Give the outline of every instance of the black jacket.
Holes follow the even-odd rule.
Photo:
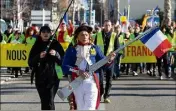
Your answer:
[[[2,42],[3,38],[3,36],[1,32],[0,33],[0,42]]]
[[[40,53],[45,50],[49,42],[45,42],[40,39],[38,39],[33,46],[30,52],[28,62],[29,66],[33,69],[32,71],[33,73],[31,76],[31,84],[33,80],[33,74],[34,74],[35,74],[35,78],[36,84],[45,84],[49,86],[53,84],[58,81],[57,76],[55,69],[55,63],[58,63],[56,64],[61,65],[62,63],[62,59],[64,55],[64,52],[61,45],[57,42],[59,41],[53,40],[53,42],[51,44],[49,49],[48,52],[51,50],[52,49],[56,50],[56,56],[51,56],[51,55],[47,53],[47,54],[44,59],[43,57],[41,60],[40,55]]]

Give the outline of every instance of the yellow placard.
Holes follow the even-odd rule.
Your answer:
[[[18,44],[2,44],[0,45],[1,53],[1,57],[0,66],[3,67],[28,67],[28,59],[29,53],[31,49],[32,45]]]
[[[121,16],[120,19],[121,22],[126,22],[127,21],[127,17],[125,16]]]
[[[125,48],[125,53],[124,51],[125,55],[124,53],[125,57],[121,60],[121,63],[154,63],[156,62],[156,58],[154,54],[139,40],[135,42]]]
[[[31,49],[32,45],[18,44],[1,44],[0,47],[1,51],[0,49],[1,54],[0,54],[1,59],[0,64],[1,67],[28,67],[28,59],[29,53]],[[125,48],[125,56],[121,61],[121,63],[154,63],[156,62],[156,58],[152,52],[142,43],[139,41],[137,41],[133,43]]]

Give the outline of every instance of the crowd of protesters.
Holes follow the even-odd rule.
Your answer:
[[[161,27],[161,31],[165,34],[172,45],[172,48],[165,54],[160,58],[155,58],[157,59],[157,63],[137,63],[133,64],[129,63],[126,64],[120,63],[121,60],[124,56],[124,52],[122,51],[121,50],[116,58],[116,62],[114,66],[113,80],[114,79],[118,79],[116,78],[120,77],[121,72],[125,72],[127,75],[131,73],[135,76],[136,76],[140,73],[144,73],[144,70],[148,75],[152,76],[156,76],[156,71],[158,68],[158,72],[160,79],[164,79],[162,75],[163,67],[164,69],[164,74],[165,74],[167,78],[169,78],[171,74],[169,73],[174,71],[171,64],[173,64],[173,58],[171,62],[172,55],[176,54],[175,53],[176,37],[176,23],[173,21],[170,26],[163,26]],[[1,31],[1,36],[0,41],[1,39],[1,44],[13,43],[14,44],[34,44],[38,36],[39,31],[37,26],[35,25],[28,28],[23,32],[21,32],[17,29],[13,29],[12,26],[9,25],[7,30],[3,33]],[[121,25],[112,24],[109,20],[110,24],[109,29],[108,28],[109,34],[110,36],[112,31],[117,36],[119,44],[120,47],[129,41],[132,40],[140,34],[141,34],[146,30],[150,28],[150,25],[148,24],[144,27],[140,26],[142,25],[137,24],[134,26],[130,26],[128,27],[128,31],[124,32],[123,33]],[[69,21],[68,25],[64,22],[61,23],[61,26],[56,34],[56,40],[60,43],[64,50],[65,52],[71,42],[73,37],[74,31],[77,28],[72,25],[71,21]],[[101,38],[101,32],[105,34],[104,32],[108,26],[105,26],[107,21],[105,21],[105,23],[103,27],[99,27],[98,25],[95,26],[93,31],[92,32],[92,40],[93,40],[95,44],[99,45],[101,47],[98,40]],[[12,75],[15,71],[14,68],[8,68],[7,72],[11,71]],[[29,72],[29,68],[26,68],[24,72],[26,73]],[[110,43],[104,43],[101,45],[105,45]],[[14,74],[17,75],[14,77],[18,77],[18,74]],[[22,71],[20,70],[21,75],[22,75]],[[106,47],[106,51],[108,47],[109,46]],[[117,46],[115,49],[118,48]],[[21,68],[16,68],[19,69]]]
[[[168,26],[164,26],[160,27],[161,31],[165,34],[167,38],[170,42],[172,44],[172,48],[160,58],[156,58],[157,62],[155,63],[121,63],[121,59],[124,58],[124,50],[120,51],[117,55],[115,59],[111,64],[113,67],[106,69],[108,70],[101,69],[97,72],[99,72],[100,88],[100,96],[104,95],[104,102],[109,103],[110,103],[109,95],[111,88],[111,84],[113,79],[116,80],[123,74],[137,76],[141,73],[142,74],[147,74],[150,76],[155,76],[162,80],[165,79],[170,79],[172,74],[174,74],[174,70],[176,66],[176,24],[174,21]],[[132,40],[145,31],[150,28],[152,27],[148,24],[144,27],[143,27],[139,24],[134,25],[136,26],[129,26],[127,31],[123,32],[122,30],[122,26],[118,24],[114,24],[109,20],[105,20],[104,23],[103,27],[97,26],[95,26],[93,31],[91,32],[87,31],[92,34],[91,35],[91,42],[100,47],[101,50],[104,55],[108,55],[113,51],[124,45],[129,41]],[[1,33],[1,37],[0,40],[1,44],[5,44],[9,43],[16,44],[35,44],[41,32],[39,32],[37,27],[36,26],[32,26],[28,28],[24,32],[20,32],[18,29],[14,29],[9,25],[7,30],[3,33]],[[69,21],[68,25],[64,22],[61,23],[61,26],[56,34],[56,41],[61,44],[62,48],[66,52],[68,47],[73,47],[79,42],[76,40],[72,39],[75,33],[74,32],[77,28],[72,25],[71,21]],[[24,73],[28,73],[30,68],[26,67],[24,72],[21,71],[21,67],[8,67],[8,73],[14,74],[16,78],[17,76],[18,78],[18,71],[20,71],[20,74]],[[105,76],[106,78],[106,84],[104,89],[103,82]],[[45,104],[43,104],[43,109],[45,106]],[[52,106],[52,109],[54,109],[54,106]],[[85,25],[87,24],[83,24],[81,25]]]

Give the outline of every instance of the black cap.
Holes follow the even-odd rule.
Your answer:
[[[40,34],[42,32],[46,32],[50,33],[51,31],[50,27],[48,26],[42,26],[40,29]]]
[[[88,31],[86,32],[91,33],[93,29],[93,28],[87,25],[82,25],[78,27],[75,31],[74,35],[76,36],[82,31]]]

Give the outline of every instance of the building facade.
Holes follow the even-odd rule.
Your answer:
[[[137,19],[142,18],[142,17],[146,12],[147,10],[151,10],[158,6],[161,10],[162,11],[164,11],[164,0],[119,0],[119,7],[119,11],[122,15],[124,12],[124,8],[128,8],[128,1],[131,1],[129,2],[130,8],[130,19],[135,19],[133,20]],[[105,0],[109,2],[106,5],[108,6],[108,10],[109,16],[108,16],[110,19],[110,12],[111,14],[113,10],[114,12],[113,16],[114,15],[115,16],[117,12],[116,9],[117,11],[116,1],[118,1],[118,0]],[[175,19],[176,5],[176,0],[172,0],[172,19]],[[111,17],[113,17],[112,15]]]

